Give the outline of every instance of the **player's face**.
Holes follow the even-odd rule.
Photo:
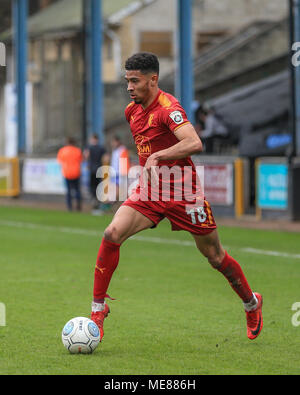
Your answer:
[[[137,104],[141,104],[143,105],[147,103],[152,96],[153,89],[157,84],[157,75],[151,73],[147,74],[143,74],[139,71],[126,71],[125,78],[127,82],[127,90],[130,94],[130,98]]]

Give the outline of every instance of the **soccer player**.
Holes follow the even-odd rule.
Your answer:
[[[161,194],[160,178],[154,170],[165,167],[181,169],[183,175],[186,168],[192,169],[188,175],[191,179],[194,187],[195,179],[195,167],[190,156],[202,150],[202,143],[180,104],[173,96],[160,90],[158,85],[159,73],[159,62],[156,56],[150,53],[137,53],[128,59],[125,64],[127,87],[131,100],[125,111],[126,118],[129,123],[138,151],[140,164],[149,176],[146,183],[141,182],[137,189],[122,205],[116,213],[110,225],[106,228],[98,254],[94,276],[94,289],[91,318],[99,327],[102,341],[103,333],[103,323],[110,310],[104,298],[109,298],[107,292],[110,281],[119,261],[120,246],[131,236],[145,229],[156,227],[161,220],[166,218],[171,222],[172,230],[184,230],[190,232],[194,238],[196,247],[205,256],[212,267],[220,272],[228,281],[232,288],[242,301],[246,314],[248,339],[255,339],[259,334],[263,326],[262,313],[262,296],[252,291],[239,263],[226,252],[220,242],[215,221],[209,203],[203,199],[197,207],[197,197],[191,210],[191,200],[181,199],[175,199],[175,191],[179,185],[183,185],[185,180],[176,181],[176,175],[169,181],[171,188],[170,199],[164,199]],[[152,200],[147,198],[152,196],[147,189],[147,182],[151,185],[158,185],[159,196]]]

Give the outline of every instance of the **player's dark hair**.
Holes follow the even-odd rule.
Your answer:
[[[156,72],[159,76],[159,62],[157,57],[155,54],[147,52],[140,52],[142,53],[137,53],[133,55],[129,58],[127,60],[125,63],[125,69],[129,71],[135,70],[139,71],[143,74],[147,74],[151,72]]]

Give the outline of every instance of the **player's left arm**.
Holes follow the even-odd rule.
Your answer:
[[[191,123],[186,123],[174,131],[175,136],[178,140],[178,143],[166,149],[153,153],[148,159],[145,165],[146,169],[150,169],[152,165],[153,166],[157,166],[160,160],[176,160],[185,158],[190,156],[198,152],[201,152],[203,148],[202,143],[196,131]]]

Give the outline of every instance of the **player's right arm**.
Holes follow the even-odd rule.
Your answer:
[[[190,156],[198,152],[201,152],[203,148],[202,143],[192,124],[191,123],[187,123],[182,126],[174,131],[175,136],[178,140],[178,143],[166,149],[153,153],[148,159],[145,165],[146,169],[150,170],[151,166],[157,166],[161,160],[165,161],[182,159]]]
[[[192,124],[186,123],[174,132],[176,136],[179,141],[178,143],[166,149],[153,153],[147,160],[145,164],[144,168],[150,178],[157,184],[158,180],[157,176],[154,170],[156,166],[158,166],[160,161],[165,160],[176,160],[185,158],[190,156],[198,152],[202,151],[202,143]]]
[[[194,154],[202,151],[203,149],[202,143],[195,129],[191,123],[187,123],[182,126],[174,131],[174,133],[179,142],[165,150],[160,151],[160,160],[172,160],[185,158]]]

